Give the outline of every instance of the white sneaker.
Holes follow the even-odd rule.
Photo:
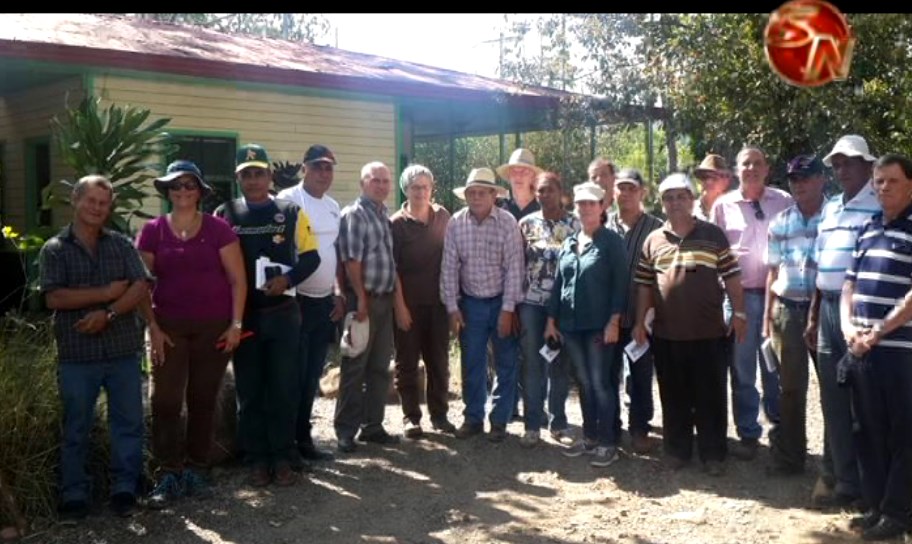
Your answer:
[[[616,447],[598,446],[600,447],[595,448],[594,456],[590,461],[590,465],[596,467],[608,467],[619,459],[618,451]]]
[[[531,448],[537,445],[540,439],[540,435],[539,431],[527,430],[523,435],[520,440],[520,446],[527,448]]]

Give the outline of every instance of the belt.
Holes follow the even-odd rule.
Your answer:
[[[392,295],[393,293],[392,291],[383,293],[372,291],[365,291],[365,292],[369,297],[374,298],[378,298]]]
[[[835,300],[839,300],[841,296],[841,291],[821,291],[821,295],[823,299],[832,301]]]
[[[743,288],[743,292],[745,293],[758,294],[764,294],[766,293],[766,289],[761,287],[762,288]]]
[[[778,301],[785,306],[793,308],[804,309],[808,308],[810,304],[810,301],[804,300],[797,300],[780,297],[776,297]]]
[[[479,297],[468,294],[464,292],[460,292],[462,298],[470,298],[482,301],[490,301],[494,300],[503,296],[503,293],[488,297]]]

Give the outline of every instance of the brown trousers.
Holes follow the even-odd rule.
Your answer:
[[[152,409],[153,451],[162,471],[179,472],[183,469],[186,457],[187,464],[199,469],[208,469],[214,431],[214,412],[229,356],[215,348],[219,336],[228,328],[231,320],[179,320],[157,317],[159,325],[175,345],[165,347],[165,363],[153,367]],[[187,410],[186,433],[182,427],[181,416],[185,401]]]
[[[410,306],[412,325],[409,331],[403,331],[395,326],[395,386],[400,396],[404,420],[419,423],[421,418],[418,366],[419,358],[423,359],[426,372],[426,393],[428,409],[432,421],[441,420],[447,417],[448,403],[449,367],[448,363],[449,331],[448,317],[445,307],[441,304]]]

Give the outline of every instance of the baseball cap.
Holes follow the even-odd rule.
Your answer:
[[[620,170],[616,176],[615,185],[623,183],[627,183],[634,184],[641,187],[644,185],[644,181],[640,172],[633,168],[625,168]]]
[[[251,167],[270,169],[271,167],[268,155],[265,149],[261,146],[257,144],[246,144],[238,149],[236,156],[236,165],[235,172],[237,173],[246,168]]]
[[[340,349],[341,353],[344,357],[353,358],[363,353],[367,346],[369,338],[369,318],[362,322],[355,319],[356,313],[350,312],[346,314],[343,325],[343,332],[340,344]]]
[[[824,170],[824,164],[814,155],[798,155],[788,162],[787,167],[787,176],[790,178],[803,178],[818,174],[822,174]]]
[[[318,144],[314,144],[307,149],[302,162],[307,163],[320,161],[325,162],[329,162],[335,165],[337,163],[333,153],[328,147]]]
[[[676,189],[686,189],[694,194],[693,185],[688,175],[681,173],[673,173],[666,177],[659,186],[659,192],[660,196],[669,190]]]
[[[587,201],[592,201],[601,202],[605,195],[605,191],[595,182],[589,181],[579,184],[574,187],[574,202]]]

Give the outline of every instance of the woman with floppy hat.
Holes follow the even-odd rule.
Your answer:
[[[172,204],[171,212],[146,223],[138,236],[136,245],[145,264],[155,278],[151,309],[146,305],[145,312],[151,336],[152,382],[153,452],[159,464],[159,480],[148,501],[151,508],[162,508],[170,501],[184,495],[204,496],[208,491],[206,477],[214,432],[213,418],[218,394],[230,354],[239,343],[246,296],[247,281],[238,238],[226,222],[199,211],[200,201],[212,191],[194,162],[180,160],[171,163],[163,176],[154,181],[155,188]],[[181,413],[185,400],[187,407],[186,433],[181,437]]]
[[[544,171],[535,164],[535,157],[529,149],[519,148],[512,153],[508,162],[495,169],[498,176],[508,181],[511,187],[510,191],[511,197],[499,199],[497,205],[511,213],[517,221],[526,216],[541,209],[535,195],[536,177]]]

